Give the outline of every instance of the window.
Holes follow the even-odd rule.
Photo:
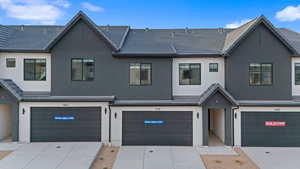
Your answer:
[[[200,85],[201,83],[201,64],[197,63],[181,63],[183,64],[179,64],[179,84],[182,85]]]
[[[295,63],[295,85],[300,85],[300,63]]]
[[[210,63],[209,66],[209,72],[218,72],[218,63]]]
[[[71,68],[71,79],[74,81],[90,81],[94,80],[94,74],[95,70],[94,65],[94,60],[92,59],[72,59]]]
[[[151,64],[139,63],[131,63],[130,66],[130,85],[151,85],[151,76],[152,68]]]
[[[252,63],[254,64],[250,64],[249,67],[250,81],[249,79],[250,85],[272,85],[272,79],[273,73],[272,74],[273,67],[272,69],[272,64],[264,63],[261,64],[257,63]]]
[[[26,80],[31,81],[29,80],[36,81],[45,81],[46,79],[46,59],[24,59],[24,80]]]
[[[16,66],[16,62],[15,58],[6,58],[6,67],[9,68],[15,68]]]

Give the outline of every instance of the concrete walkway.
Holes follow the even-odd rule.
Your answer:
[[[193,147],[166,147],[150,146],[152,147],[144,146],[131,146],[125,147],[121,147],[115,163],[113,169],[206,169],[200,157]]]
[[[243,147],[242,150],[262,169],[299,169],[300,167],[300,148],[295,148],[275,147]]]
[[[66,169],[70,168],[75,169],[88,169],[91,165],[100,148],[101,148],[101,143],[69,143],[38,143],[24,144],[19,147],[12,153],[0,161],[0,169]],[[1,150],[1,143],[0,148]]]

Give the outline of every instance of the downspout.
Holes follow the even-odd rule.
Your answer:
[[[108,142],[109,140],[109,145],[111,145],[111,105],[108,105],[108,108],[109,112],[108,110],[109,116],[109,139]]]

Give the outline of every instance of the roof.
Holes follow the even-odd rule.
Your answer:
[[[182,29],[133,29],[128,26],[101,26],[97,25],[86,15],[81,11],[76,15],[66,25],[62,26],[58,25],[54,26],[41,25],[43,26],[31,25],[0,25],[0,51],[27,52],[48,52],[68,31],[73,26],[81,19],[85,21],[98,35],[103,37],[108,43],[112,47],[114,56],[152,56],[179,57],[202,56],[222,56],[227,54],[240,43],[242,39],[246,37],[251,30],[255,28],[258,24],[263,23],[296,55],[299,55],[300,51],[300,34],[284,28],[276,28],[263,16],[257,18],[235,29],[214,28],[208,29],[203,28],[195,29],[184,28]]]
[[[219,83],[215,83],[213,84],[205,91],[204,91],[200,97],[199,104],[201,105],[205,103],[205,101],[206,101],[216,93],[218,92],[222,94],[233,106],[237,106],[238,104],[238,102],[234,99],[232,95],[225,90]]]
[[[23,98],[22,97],[23,92],[12,80],[8,79],[0,79],[0,85],[3,89],[4,88],[13,96],[19,101]]]
[[[46,102],[50,101],[69,102],[80,102],[84,101],[89,102],[100,102],[104,101],[107,102],[112,101],[116,98],[113,96],[52,96],[51,97],[50,92],[25,92],[20,89],[11,79],[0,79],[0,86],[4,88],[10,93],[19,101],[31,102],[32,101]]]

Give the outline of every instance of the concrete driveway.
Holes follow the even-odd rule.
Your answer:
[[[132,146],[128,147],[126,146],[121,147],[115,163],[113,169],[206,169],[199,155],[194,148],[190,147],[174,147],[146,146]]]
[[[299,169],[300,167],[300,148],[280,148],[272,147],[268,148],[264,147],[245,147],[241,149],[262,169]]]
[[[58,143],[35,143],[25,144],[21,145],[14,150],[15,151],[0,161],[0,168],[3,169],[69,169],[88,169],[91,165],[98,152],[101,147],[101,143],[89,143]],[[0,150],[4,150],[8,146],[4,144],[0,144]]]

